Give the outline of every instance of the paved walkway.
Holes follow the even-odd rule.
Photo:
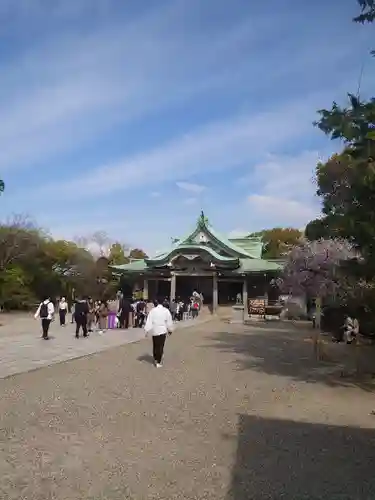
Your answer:
[[[375,445],[375,418],[368,414],[375,405],[374,395],[354,387],[345,387],[337,381],[329,381],[312,360],[311,345],[303,341],[303,333],[280,328],[245,327],[212,321],[192,328],[177,331],[167,341],[164,369],[156,369],[150,363],[151,342],[136,342],[89,356],[0,380],[0,497],[9,500],[280,500],[373,500],[375,496],[375,477],[373,473],[373,460]]]
[[[87,339],[83,338],[78,339],[74,338],[75,326],[69,323],[65,328],[61,328],[58,322],[52,322],[50,330],[50,341],[41,340],[40,322],[27,315],[14,315],[6,317],[4,325],[0,329],[0,378],[28,371],[48,365],[92,354],[123,345],[139,341],[145,338],[143,329],[132,328],[128,330],[109,330],[101,335],[95,332],[90,335]],[[191,323],[187,321],[176,325],[178,329],[189,327]]]

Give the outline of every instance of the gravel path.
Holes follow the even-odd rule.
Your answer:
[[[239,500],[262,499],[375,499],[375,482],[372,465],[375,437],[375,419],[368,414],[375,405],[373,395],[357,388],[340,387],[325,383],[324,375],[311,363],[311,347],[301,339],[301,332],[277,328],[243,327],[212,321],[205,324],[175,332],[167,343],[164,369],[154,369],[149,360],[150,342],[144,341],[115,348],[101,353],[0,380],[1,455],[0,466],[0,497],[8,500],[147,499],[192,499]]]

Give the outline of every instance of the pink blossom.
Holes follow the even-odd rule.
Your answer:
[[[294,246],[288,255],[282,276],[278,280],[279,287],[286,293],[294,295],[307,295],[313,297],[325,297],[338,293],[343,286],[340,277],[340,265],[345,261],[358,257],[358,255],[352,245],[347,240],[336,238],[334,239],[323,239],[311,242],[307,241],[303,241],[298,245]]]

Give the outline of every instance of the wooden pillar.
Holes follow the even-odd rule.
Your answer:
[[[243,286],[242,297],[244,308],[244,318],[245,320],[249,318],[248,306],[248,294],[247,281],[247,277],[245,277],[243,282]]]
[[[171,279],[170,296],[170,302],[172,302],[176,297],[176,277],[175,273],[172,273],[171,275]]]
[[[143,291],[143,298],[144,300],[148,300],[149,296],[148,287],[148,280],[146,279],[144,280]]]
[[[215,272],[213,275],[213,313],[215,313],[217,312],[218,304],[218,282],[217,275]]]

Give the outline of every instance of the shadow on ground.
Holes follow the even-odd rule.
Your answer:
[[[154,364],[154,361],[153,356],[152,356],[148,354],[144,354],[146,355],[142,355],[137,358],[138,360],[138,361],[151,364]]]
[[[238,442],[236,460],[232,474],[231,486],[227,496],[228,500],[272,499],[303,500],[373,500],[375,496],[375,478],[372,465],[375,448],[375,430],[347,427],[341,427],[272,419],[266,419],[240,414],[238,428]]]
[[[366,390],[374,390],[374,386],[370,381],[358,380],[352,377],[342,377],[342,367],[336,362],[317,362],[314,357],[311,338],[312,331],[302,330],[290,325],[285,326],[266,324],[260,326],[246,327],[241,331],[228,329],[216,332],[212,338],[215,342],[214,346],[227,352],[233,352],[239,354],[236,361],[240,369],[247,369],[256,370],[271,375],[280,375],[307,382],[322,382],[333,386],[337,385],[344,386],[356,386]],[[354,346],[345,346],[339,346],[339,348],[345,348],[350,362],[354,361]]]

